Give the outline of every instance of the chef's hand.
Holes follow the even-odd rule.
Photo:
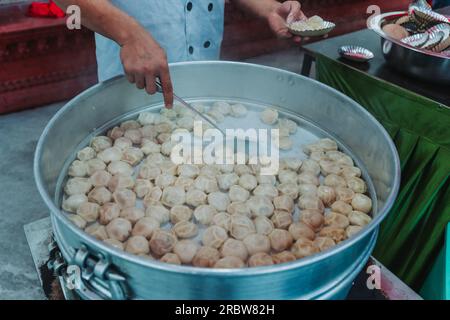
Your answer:
[[[297,1],[286,1],[275,6],[273,11],[268,15],[268,22],[271,29],[275,34],[279,38],[287,39],[292,38],[294,42],[300,43],[302,37],[296,36],[289,32],[287,25],[295,21],[307,19],[301,9],[301,4]]]
[[[159,78],[163,88],[164,102],[167,108],[171,108],[173,104],[173,89],[167,59],[165,52],[160,46],[145,29],[141,29],[128,39],[121,44],[121,50],[120,55],[126,76],[131,83],[135,83],[137,88],[146,90],[150,94],[156,93],[156,87],[155,80]]]

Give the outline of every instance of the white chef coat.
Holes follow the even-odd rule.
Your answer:
[[[215,60],[219,58],[224,26],[224,0],[110,0],[113,4],[134,18],[147,29],[166,52],[169,62],[204,60]],[[103,81],[124,73],[120,58],[120,47],[113,41],[96,33],[96,50],[99,81]]]

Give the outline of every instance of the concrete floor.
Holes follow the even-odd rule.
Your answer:
[[[16,113],[0,116],[0,254],[0,299],[46,299],[40,285],[23,229],[24,225],[48,216],[48,211],[36,189],[33,174],[33,158],[37,140],[50,118],[62,107],[63,103],[51,105]],[[302,56],[297,48],[273,54],[253,58],[246,61],[276,67],[299,73],[301,66]]]

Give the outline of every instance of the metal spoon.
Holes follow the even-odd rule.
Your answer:
[[[200,117],[213,127],[221,132],[224,137],[226,136],[225,132],[220,128],[211,120],[193,107],[183,99],[178,96],[174,93],[173,96],[175,100],[176,100],[184,106],[189,109]],[[156,80],[156,84],[157,90],[159,93],[163,93],[162,83],[158,80]]]

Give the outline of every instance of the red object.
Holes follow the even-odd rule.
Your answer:
[[[64,11],[60,8],[51,0],[47,3],[37,2],[32,2],[29,7],[28,10],[28,15],[32,17],[42,17],[57,18],[61,18],[65,16],[65,15]]]

